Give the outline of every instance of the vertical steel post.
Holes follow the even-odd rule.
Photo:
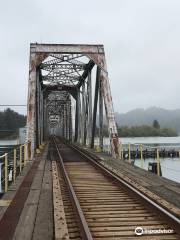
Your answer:
[[[36,144],[36,139],[35,135],[36,127],[35,121],[36,97],[36,68],[34,65],[36,55],[35,53],[31,51],[30,53],[29,70],[29,75],[28,94],[28,99],[27,104],[28,102],[27,113],[27,130],[28,140],[30,143],[30,156],[28,156],[31,160],[34,155],[34,152]]]
[[[78,114],[78,143],[81,143],[81,101],[80,94],[80,90],[79,88],[78,95],[79,100],[78,109],[79,107]]]
[[[68,119],[69,121],[68,112],[68,100],[67,103],[65,105],[65,111],[66,115],[65,113],[66,119],[66,139],[68,139]]]
[[[67,98],[66,109],[66,137],[68,141],[69,139],[69,102]]]
[[[36,125],[36,133],[35,131],[36,135],[35,133],[36,137],[36,146],[34,147],[39,148],[40,142],[40,89],[39,74],[39,70],[37,67],[36,74],[36,107],[35,111]]]
[[[101,150],[102,152],[103,150],[103,96],[102,89],[103,91],[102,86],[102,81],[100,78],[99,87],[99,146]]]
[[[79,103],[80,101],[79,92],[77,89],[76,96],[76,105],[75,120],[75,137],[74,142],[77,142],[78,140],[79,126]]]
[[[104,51],[103,46],[101,49],[101,53],[93,54],[88,54],[88,55],[97,65],[101,67],[101,77],[100,75],[102,85],[103,93],[103,97],[106,115],[108,126],[109,133],[110,139],[111,150],[113,157],[117,158],[121,158],[121,148],[120,150],[121,145],[119,143],[117,127],[116,125],[115,118],[114,110],[113,105],[111,92],[109,80],[106,63]]]
[[[64,107],[63,114],[63,123],[64,121],[63,125],[64,133],[64,138],[66,138],[66,107],[64,103],[63,109]]]
[[[27,130],[28,142],[30,142],[30,151],[27,152],[31,155],[30,156],[28,155],[28,158],[32,159],[34,155],[35,149],[37,144],[36,141],[36,137],[37,139],[36,133],[38,130],[36,124],[36,114],[37,116],[36,101],[37,103],[36,95],[37,87],[36,89],[37,72],[37,68],[48,55],[48,54],[44,52],[38,53],[35,50],[35,46],[36,48],[37,44],[31,44],[30,49],[29,69],[29,73],[28,90],[28,96],[27,105],[28,103],[27,112]]]
[[[96,124],[97,106],[98,100],[99,82],[100,78],[100,68],[101,67],[97,66],[96,77],[96,83],[95,88],[94,101],[93,116],[93,120],[92,133],[91,144],[91,148],[94,148],[94,140],[95,136]]]
[[[87,131],[88,125],[88,83],[86,83],[85,86],[85,115],[84,130],[84,141],[85,145],[87,145],[88,129]]]
[[[46,127],[47,129],[46,122],[46,104],[45,106],[46,102],[46,100],[43,95],[43,142],[46,138]]]
[[[86,119],[85,112],[85,82],[83,82],[82,87],[82,121],[81,128],[82,126],[81,132],[82,144],[86,145],[84,144],[86,144],[85,137],[85,123]]]
[[[67,114],[68,118],[68,140],[71,141],[71,129],[72,131],[71,126],[72,119],[71,112],[71,100],[69,95],[68,104]]]
[[[69,140],[72,141],[72,109],[71,100],[70,98],[69,111]]]
[[[65,105],[63,105],[63,115],[62,113],[63,117],[62,115],[63,121],[63,137],[65,137]]]
[[[88,143],[89,147],[91,143],[92,131],[92,90],[91,75],[91,71],[88,71]]]
[[[111,150],[113,157],[117,158],[121,158],[121,151],[118,136],[117,125],[116,127],[115,116],[114,111],[112,98],[109,80],[108,76],[106,63],[105,59],[105,55],[102,59],[103,69],[101,72],[101,80],[102,86],[103,92],[102,90],[104,102],[107,120],[108,121],[108,125],[110,138]]]
[[[44,105],[43,96],[43,91],[41,87],[41,84],[40,86],[40,104],[41,102],[40,107],[40,121],[41,135],[40,143],[42,144],[43,142],[43,137],[44,139],[43,132],[44,125],[43,116],[43,103]]]

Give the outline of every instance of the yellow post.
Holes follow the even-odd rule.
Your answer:
[[[5,192],[9,191],[8,190],[8,155],[6,152],[5,157],[5,166],[4,170],[5,172],[4,171],[5,183]]]
[[[27,146],[28,145],[24,144],[24,167],[26,165],[27,161]]]
[[[22,170],[22,145],[20,145],[20,173]]]
[[[14,149],[14,153],[13,166],[13,179],[15,182],[16,176],[16,157],[17,153],[16,149]]]
[[[131,152],[130,143],[128,146],[128,151],[129,159],[129,163],[131,163]]]
[[[121,145],[121,160],[123,160],[123,147]]]
[[[141,168],[144,169],[144,163],[143,156],[143,152],[142,143],[140,146],[140,150],[141,164]]]
[[[159,154],[159,150],[157,148],[157,175],[160,176],[160,161]]]

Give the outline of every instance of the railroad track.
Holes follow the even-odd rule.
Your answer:
[[[103,166],[86,153],[75,146],[63,143],[59,139],[53,138],[51,143],[53,147],[53,170],[56,175],[55,179],[59,181],[59,186],[60,202],[56,201],[55,205],[59,205],[60,207],[55,206],[55,234],[57,239],[81,239],[85,240],[96,239],[114,240],[123,239],[147,239],[151,240],[180,239],[180,233],[179,231],[180,221],[165,210],[158,206],[146,197],[138,193],[138,191],[130,187],[116,176],[111,173]],[[55,185],[58,190],[57,184]]]

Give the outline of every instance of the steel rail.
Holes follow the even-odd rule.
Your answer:
[[[61,154],[59,150],[58,144],[57,143],[55,137],[53,137],[53,141],[55,145],[58,155],[60,162],[62,173],[68,189],[71,199],[74,209],[79,221],[81,234],[82,234],[83,240],[93,240],[93,238],[90,231],[84,215],[77,197],[76,196],[75,192],[72,185],[67,173],[66,169],[65,168]]]
[[[108,169],[104,166],[102,164],[98,163],[96,159],[93,159],[93,156],[89,156],[90,154],[91,153],[87,153],[79,148],[79,147],[72,144],[66,142],[65,144],[77,151],[95,166],[102,170],[106,175],[108,175],[113,178],[118,182],[122,183],[126,188],[130,190],[141,198],[145,203],[147,202],[149,206],[151,206],[159,213],[164,217],[168,220],[168,224],[170,224],[176,232],[176,233],[180,234],[180,219],[164,208],[151,199],[134,187],[124,180],[119,176],[113,172]]]

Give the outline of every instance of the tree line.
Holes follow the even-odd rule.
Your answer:
[[[169,128],[161,128],[159,122],[156,120],[154,120],[152,124],[152,126],[147,125],[137,126],[127,127],[129,126],[123,126],[121,127],[117,125],[118,135],[121,137],[152,137],[156,136],[167,137],[173,137],[178,136],[178,134],[175,129]],[[103,128],[103,135],[106,137],[108,137],[108,129],[106,125],[104,125]],[[97,137],[99,129],[97,127],[96,132]]]
[[[161,128],[159,122],[155,119],[152,124],[152,126],[145,125],[139,126],[134,126],[130,127],[126,126],[119,127],[121,126],[117,126],[118,130],[118,133],[120,137],[139,137],[160,136],[169,137],[174,136],[178,136],[177,132],[173,129],[169,128]],[[16,112],[9,108],[5,109],[7,110],[1,111],[0,112],[0,138],[7,138],[12,137],[10,138],[16,137],[18,133],[18,129],[25,126],[26,124],[26,116],[23,115]],[[103,136],[108,137],[108,129],[106,125],[104,125],[103,128]],[[98,136],[99,129],[96,126],[96,136]]]
[[[158,129],[151,126],[144,125],[142,126],[122,127],[118,127],[118,132],[119,136],[124,137],[148,137],[152,136],[153,138],[154,136],[169,137],[178,136],[177,132],[173,129],[167,128],[160,128]]]
[[[0,138],[5,138],[11,136],[16,136],[20,127],[24,127],[26,124],[26,116],[23,115],[18,113],[13,110],[9,108],[8,108],[3,111],[0,111]]]

